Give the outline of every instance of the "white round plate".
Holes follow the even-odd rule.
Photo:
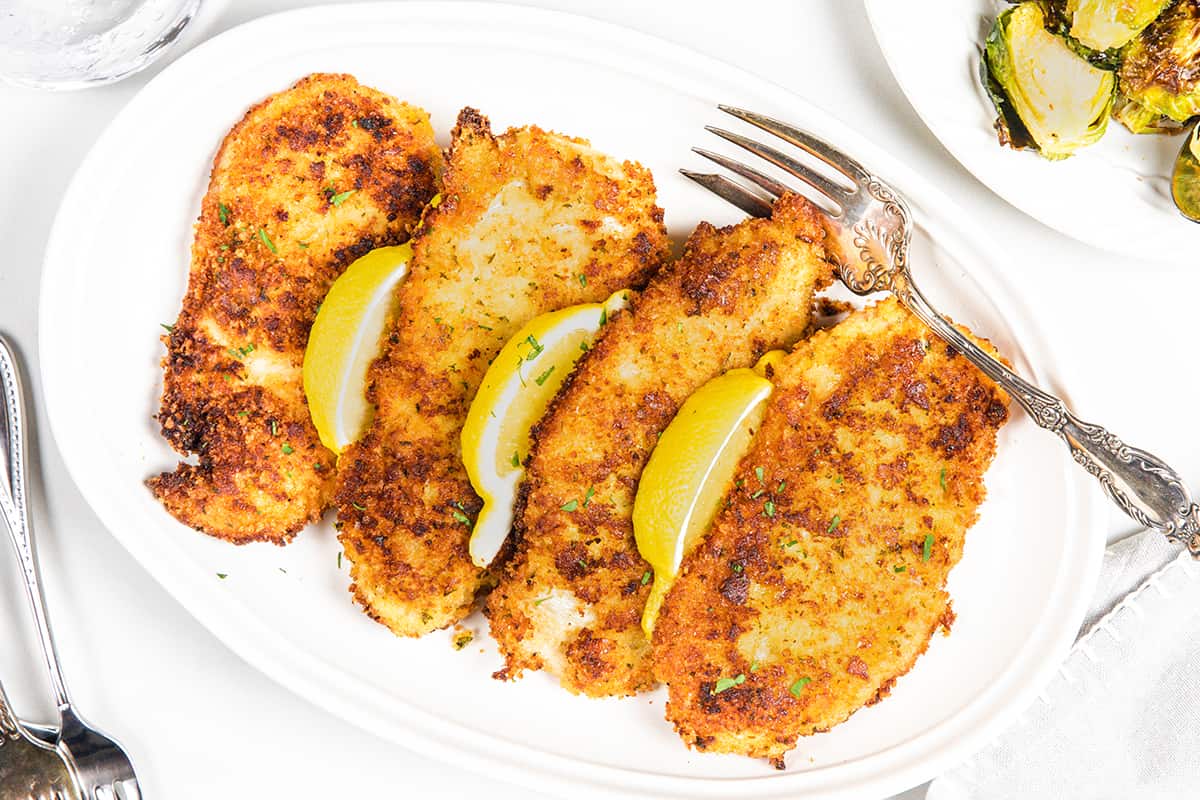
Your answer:
[[[1069,159],[1052,163],[1029,151],[1015,151],[1000,145],[992,124],[996,115],[979,78],[980,53],[985,39],[998,12],[1009,5],[1001,0],[864,0],[868,16],[888,64],[914,108],[937,138],[965,167],[1000,196],[1035,219],[1078,240],[1106,250],[1166,266],[1191,266],[1200,247],[1200,226],[1181,216],[1172,202],[1169,183],[1174,161],[1183,141],[1181,136],[1132,135],[1116,120],[1110,120],[1105,136],[1095,145],[1081,149]]]
[[[50,422],[71,474],[100,518],[154,577],[218,637],[260,670],[332,712],[423,753],[540,789],[572,796],[769,797],[866,796],[904,789],[952,765],[997,732],[1048,680],[1076,633],[1100,560],[1099,495],[1056,442],[1015,411],[988,479],[990,496],[950,582],[958,617],[952,636],[938,638],[889,698],[828,733],[802,740],[781,773],[754,759],[689,752],[662,719],[664,692],[609,702],[570,696],[542,674],[509,684],[490,678],[501,663],[478,614],[467,621],[476,642],[456,653],[445,630],[418,640],[400,640],[353,608],[330,521],[306,531],[289,548],[230,546],[178,525],[145,490],[142,480],[176,462],[153,423],[160,389],[160,323],[174,319],[185,286],[190,241],[214,148],[248,106],[311,71],[342,71],[428,109],[444,140],[460,106],[474,104],[502,127],[529,123],[588,137],[602,149],[653,168],[671,232],[680,239],[701,219],[730,223],[740,215],[677,174],[677,167],[700,164],[688,146],[713,143],[704,123],[738,124],[715,109],[718,102],[738,104],[794,121],[839,144],[903,188],[922,223],[914,255],[927,290],[960,320],[992,339],[1023,372],[1044,381],[1049,364],[1034,326],[1004,287],[989,254],[997,251],[958,208],[892,157],[783,89],[698,54],[640,34],[577,17],[508,6],[414,2],[307,9],[264,18],[223,34],[176,61],[134,98],[97,142],[66,194],[49,244],[42,291],[41,358]]]

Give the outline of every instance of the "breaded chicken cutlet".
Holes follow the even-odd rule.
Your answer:
[[[452,137],[441,200],[428,210],[416,235],[410,273],[399,289],[395,322],[380,358],[370,367],[368,399],[376,406],[375,418],[364,437],[339,457],[337,498],[341,541],[352,565],[352,593],[368,614],[400,635],[416,636],[450,624],[467,615],[488,574],[473,565],[467,547],[473,519],[481,506],[462,464],[460,436],[469,405],[491,360],[518,328],[538,314],[573,304],[600,301],[621,288],[642,286],[668,257],[668,242],[650,172],[637,164],[617,161],[590,148],[586,142],[528,127],[493,136],[486,118],[469,108],[461,113]]]
[[[517,515],[518,550],[484,605],[492,633],[507,661],[500,677],[515,677],[526,669],[546,669],[569,691],[596,696],[631,694],[652,686],[648,645],[639,623],[649,590],[649,568],[637,551],[630,517],[640,474],[656,442],[684,400],[705,382],[731,368],[750,366],[767,350],[792,345],[809,326],[813,291],[829,283],[832,275],[822,214],[806,200],[791,194],[778,201],[771,219],[754,219],[720,230],[703,222],[690,237],[681,260],[660,272],[629,310],[611,319],[591,351],[585,355],[533,433],[533,443]]]
[[[726,506],[696,550],[685,559],[680,576],[667,596],[653,635],[654,676],[670,688],[666,715],[690,747],[769,758],[782,768],[782,757],[802,736],[826,730],[886,695],[897,678],[909,671],[937,628],[948,629],[954,617],[945,584],[985,495],[983,476],[994,455],[998,430],[1007,418],[1007,395],[891,298],[805,340],[776,367],[766,417],[739,469]]]
[[[437,188],[442,161],[427,114],[343,75],[313,74],[251,108],[225,138],[217,154],[195,232],[188,285],[179,317],[169,328],[159,423],[164,436],[178,452],[198,458],[146,481],[153,493],[180,522],[236,544],[259,540],[285,544],[306,524],[318,519],[333,497],[334,456],[321,445],[309,416],[301,379],[304,350],[315,314],[332,282],[352,261],[375,247],[404,242]]]

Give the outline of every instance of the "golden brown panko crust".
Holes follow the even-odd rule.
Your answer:
[[[807,329],[813,291],[831,281],[823,217],[817,209],[796,195],[778,201],[771,219],[753,219],[720,231],[703,222],[688,240],[682,259],[658,274],[631,309],[612,318],[594,348],[583,358],[536,429],[517,519],[518,549],[484,608],[507,665],[496,677],[511,678],[528,669],[546,669],[569,691],[596,696],[632,694],[654,685],[640,619],[648,592],[648,567],[637,551],[630,518],[639,476],[659,436],[684,400],[703,383],[730,368],[749,366],[767,350],[792,345]]]
[[[374,247],[404,242],[436,189],[442,161],[426,112],[362,85],[349,75],[313,74],[251,108],[226,137],[217,154],[195,233],[188,287],[180,314],[168,336],[160,420],[163,435],[177,451],[198,457],[146,482],[173,517],[206,533],[238,544],[259,540],[285,545],[307,523],[317,520],[332,499],[334,458],[320,443],[308,413],[300,374],[310,326],[331,283],[348,264]]]
[[[727,505],[698,549],[685,560],[681,575],[667,597],[653,636],[654,676],[669,685],[667,716],[690,747],[773,759],[778,767],[798,737],[829,729],[863,706],[879,701],[924,651],[934,631],[948,628],[954,617],[945,584],[985,495],[983,476],[994,455],[997,432],[1007,418],[1007,396],[971,364],[935,336],[891,298],[801,343],[777,368],[766,418],[739,470]]]
[[[467,614],[489,575],[472,564],[467,549],[471,523],[481,506],[462,465],[460,435],[469,405],[490,362],[518,328],[538,314],[569,305],[602,300],[615,291],[644,284],[666,259],[669,247],[650,172],[637,164],[616,161],[591,149],[585,142],[527,127],[493,137],[486,118],[466,108],[454,130],[441,203],[428,210],[416,236],[410,274],[399,290],[397,318],[382,355],[371,368],[369,397],[378,411],[365,437],[340,456],[337,497],[342,542],[352,563],[353,594],[369,615],[400,635],[415,636],[452,624]]]

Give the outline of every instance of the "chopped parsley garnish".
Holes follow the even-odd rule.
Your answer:
[[[269,237],[264,228],[260,227],[258,231],[258,237],[268,248],[273,254],[278,254],[278,249]]]
[[[307,249],[309,248],[309,244],[304,242],[297,242],[298,246],[302,249]]]
[[[835,514],[831,521],[827,530],[827,533],[831,533],[837,529],[841,521],[840,516]]]
[[[269,423],[270,428],[272,436],[276,436],[278,433],[278,425],[276,420],[272,419]]]
[[[812,679],[808,677],[803,677],[798,679],[789,687],[789,691],[794,697],[799,698],[805,687],[810,683]]]
[[[583,502],[583,506],[587,507],[595,493],[594,486],[589,486],[585,494],[585,497]]]
[[[286,443],[282,445],[282,451],[285,455],[289,455],[294,452],[294,448],[289,444]]]
[[[581,287],[587,287],[587,276],[582,273],[578,273],[578,279]]]
[[[218,578],[223,580],[227,578],[227,574],[225,573],[216,573],[216,574]]]
[[[218,208],[218,214],[220,222],[227,227],[229,223],[231,215],[230,209],[223,203],[219,203]]]
[[[342,565],[342,558],[343,554],[339,551],[337,555],[337,565],[338,569],[341,569]]]
[[[764,504],[763,510],[767,517],[772,518],[775,516],[776,510],[776,506],[772,501],[768,500]]]
[[[526,337],[526,342],[528,342],[531,348],[530,354],[525,357],[527,361],[532,361],[545,349],[532,334]]]
[[[355,190],[349,190],[335,194],[330,197],[330,204],[335,207],[340,205],[353,194]]]
[[[545,382],[554,371],[555,369],[555,365],[551,365],[548,369],[535,378],[535,382],[540,386],[544,384]]]
[[[576,510],[578,506],[578,502],[576,499],[572,499],[560,506],[561,510],[568,512],[572,512]]]
[[[355,509],[359,511],[365,511],[366,507],[354,501],[351,505]]]
[[[894,573],[901,573],[906,571],[906,566],[902,565],[894,566]]]
[[[946,476],[946,469],[944,466],[940,471],[939,477],[939,481],[941,489],[945,492],[947,491]]]
[[[743,565],[736,563],[731,563],[731,569],[734,573],[738,574],[742,573],[743,569]]]
[[[161,324],[159,325],[169,333],[173,332],[175,326],[172,324],[159,323]]]
[[[782,493],[786,485],[786,481],[782,479],[777,487],[776,493]]]
[[[600,325],[602,326],[606,325],[608,320],[607,314],[607,310],[606,308],[602,310],[600,321]]]
[[[763,494],[765,490],[759,489],[754,492],[751,496],[751,499],[756,499]]]
[[[718,694],[741,684],[745,682],[746,678],[745,673],[739,673],[735,678],[721,678],[717,680],[712,691],[713,695]]]
[[[754,469],[756,477],[760,483],[764,483],[764,471],[763,467],[759,466]]]
[[[550,595],[545,596],[535,600],[534,603],[535,606],[540,606],[544,602],[550,599]]]
[[[648,570],[643,573],[641,580],[641,585],[647,585],[650,581],[652,577],[652,572]]]
[[[755,659],[750,666],[750,670],[752,673],[757,671],[759,667],[759,662]]]
[[[241,410],[237,412],[237,416],[240,417],[244,418],[248,417],[249,413],[249,412],[245,410]]]
[[[836,478],[835,476],[834,483],[836,484],[840,484],[843,482],[843,478],[841,476],[837,476]]]
[[[471,523],[470,519],[464,514],[456,509],[452,509],[451,513],[454,519],[458,522],[469,526]]]
[[[511,458],[511,463],[513,467],[520,467],[521,463],[518,451],[514,451]]]
[[[792,547],[798,544],[798,540],[792,539],[786,542],[781,542],[780,545],[781,549],[784,549]]]
[[[922,561],[926,562],[930,559],[934,542],[934,536],[931,534],[927,534],[924,539],[922,557]]]
[[[579,346],[581,351],[585,353],[590,350],[589,344],[585,341],[581,341]]]

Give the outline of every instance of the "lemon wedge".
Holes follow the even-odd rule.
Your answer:
[[[469,552],[476,566],[486,567],[499,552],[512,526],[517,489],[524,474],[524,461],[529,452],[531,427],[539,421],[576,362],[587,351],[609,315],[626,305],[627,291],[616,293],[603,303],[580,304],[538,316],[521,328],[505,345],[490,366],[471,405],[461,435],[464,465],[474,488],[484,502],[469,540]]]
[[[359,438],[370,421],[373,410],[365,398],[367,369],[379,352],[381,338],[395,300],[395,288],[407,273],[412,254],[411,245],[404,245],[376,248],[353,262],[331,286],[313,323],[303,361],[303,384],[312,420],[322,443],[338,455]]]
[[[678,574],[681,563],[707,529],[718,510],[739,463],[763,417],[773,386],[763,375],[767,365],[777,363],[783,351],[773,351],[764,355],[753,369],[735,368],[705,383],[685,401],[660,438],[640,477],[632,514],[635,538],[640,554],[653,568],[654,580],[642,617],[642,629],[650,637],[662,603]]]

